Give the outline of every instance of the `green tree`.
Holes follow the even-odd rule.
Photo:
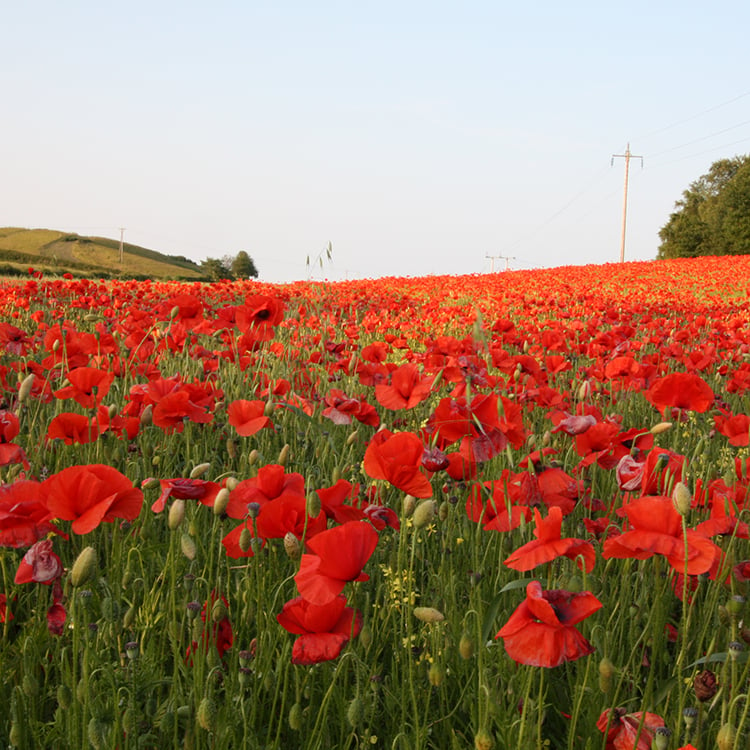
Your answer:
[[[258,278],[258,271],[253,260],[246,251],[240,251],[231,262],[231,271],[234,279]]]
[[[662,242],[657,253],[660,259],[709,255],[750,254],[750,155],[720,160],[714,163],[708,172],[692,183],[675,205],[675,210],[658,234]]]
[[[201,264],[200,268],[206,277],[207,278],[212,281],[218,281],[224,279],[229,279],[233,278],[231,268],[229,268],[223,260],[212,258],[206,258]]]

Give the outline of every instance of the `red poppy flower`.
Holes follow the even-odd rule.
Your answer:
[[[65,608],[61,603],[55,601],[49,608],[46,614],[48,630],[51,635],[62,636],[67,615]]]
[[[179,432],[183,431],[185,420],[197,423],[207,423],[213,421],[213,414],[207,413],[205,408],[191,401],[191,394],[184,388],[168,394],[160,399],[154,408],[152,415],[153,423],[169,434],[175,431]]]
[[[61,560],[53,551],[53,544],[51,540],[46,539],[34,543],[25,554],[20,563],[14,579],[15,584],[34,582],[50,585],[62,576],[63,566]]]
[[[9,485],[0,485],[0,547],[29,547],[49,533],[58,531],[50,521],[53,517],[45,504],[40,482],[28,480],[21,480]]]
[[[277,464],[269,464],[260,468],[256,477],[242,481],[231,491],[229,504],[226,510],[227,515],[232,518],[239,519],[245,518],[249,503],[256,503],[262,507],[265,503],[290,496],[305,498],[304,476],[295,472],[286,472],[284,466]]]
[[[362,625],[362,616],[360,612],[346,606],[346,597],[340,594],[324,605],[315,605],[300,596],[285,603],[277,620],[286,630],[299,636],[295,641],[292,652],[292,663],[307,665],[334,659],[338,657],[344,645],[350,638],[358,636]]]
[[[750,416],[743,414],[726,416],[720,415],[714,416],[714,421],[716,430],[723,435],[728,438],[730,445],[738,447],[748,446],[750,443]]]
[[[562,511],[559,506],[554,506],[549,509],[549,513],[546,519],[542,519],[538,509],[534,509],[536,528],[533,534],[538,538],[524,545],[511,554],[504,562],[506,566],[519,571],[526,571],[531,570],[541,564],[547,563],[561,556],[574,560],[580,569],[590,573],[595,563],[595,552],[593,546],[588,542],[578,539],[561,537]]]
[[[621,512],[626,516],[632,529],[619,535],[611,537],[604,542],[603,555],[604,559],[621,558],[646,559],[656,554],[664,555],[671,566],[679,573],[698,575],[709,570],[721,550],[702,534],[689,528],[683,536],[682,518],[675,508],[671,498],[663,496],[644,496],[625,505]]]
[[[363,465],[366,473],[374,479],[383,479],[404,492],[418,498],[427,498],[432,496],[432,486],[421,470],[424,447],[421,439],[413,433],[403,432],[394,434],[384,429],[377,432],[368,445],[365,452]]]
[[[650,750],[655,730],[665,725],[663,719],[656,714],[644,712],[627,713],[624,708],[606,709],[598,719],[596,726],[601,732],[606,734],[606,750]]]
[[[66,445],[91,443],[99,437],[99,426],[96,419],[91,419],[83,415],[70,412],[63,412],[52,419],[48,427],[46,436],[48,440],[59,439],[64,441]]]
[[[7,601],[7,597],[5,593],[0,593],[0,623],[4,623],[7,621],[9,622],[14,619],[13,613],[9,611]]]
[[[204,652],[208,652],[213,644],[216,648],[220,658],[233,646],[233,631],[228,612],[228,602],[224,595],[220,597],[213,591],[209,598],[203,605],[201,613],[201,619],[204,625],[200,642],[193,640],[186,654],[186,662],[192,666],[192,656],[201,645]],[[220,599],[226,611],[216,622],[214,618],[214,606]]]
[[[413,408],[429,396],[434,381],[434,377],[423,377],[420,373],[418,366],[413,363],[407,363],[392,371],[390,384],[379,384],[375,386],[375,396],[378,402],[387,409],[396,410]]]
[[[700,413],[705,412],[711,407],[714,401],[714,393],[708,384],[699,376],[693,373],[675,372],[656,380],[648,390],[644,392],[646,399],[662,414],[666,408],[695,411]]]
[[[375,408],[363,399],[347,396],[341,389],[332,389],[325,398],[326,407],[321,413],[336,424],[351,424],[352,418],[356,418],[359,422],[372,426],[377,426],[380,420]]]
[[[114,372],[106,372],[93,367],[81,367],[71,370],[66,377],[70,384],[54,392],[55,396],[59,399],[72,398],[83,407],[90,409],[100,404],[108,393],[114,378]]]
[[[643,474],[640,487],[642,495],[666,495],[670,493],[675,483],[679,481],[684,481],[687,464],[686,456],[661,448],[655,448],[650,451],[646,457],[643,467]]]
[[[308,549],[314,554],[302,554],[300,569],[294,578],[301,595],[313,604],[325,605],[338,596],[348,581],[369,581],[369,576],[362,572],[362,568],[375,550],[378,540],[378,534],[368,522],[351,521],[315,535],[308,543]]]
[[[539,581],[532,581],[526,588],[527,596],[497,634],[495,638],[503,638],[506,651],[515,662],[533,666],[554,667],[593,653],[594,649],[574,626],[601,608],[602,604],[591,592],[572,592],[559,590],[543,591]]]
[[[244,400],[240,399],[230,403],[227,409],[228,419],[229,424],[233,426],[239,435],[244,437],[248,437],[265,428],[273,428],[273,423],[271,419],[265,415],[266,402],[259,400]]]
[[[0,348],[4,348],[6,352],[14,356],[19,357],[25,356],[31,347],[33,343],[31,339],[24,331],[6,322],[0,322]]]
[[[160,480],[161,494],[151,506],[151,510],[156,513],[163,511],[169,498],[196,500],[205,506],[212,507],[218,493],[222,488],[220,484],[196,478],[176,478]],[[154,480],[146,479],[143,484]]]
[[[135,488],[125,476],[111,466],[98,464],[69,467],[45,480],[42,484],[46,505],[55,518],[72,521],[72,531],[77,534],[85,534],[93,530],[102,522],[112,522],[116,517],[131,521],[139,515],[143,500],[143,495],[140,489]]]

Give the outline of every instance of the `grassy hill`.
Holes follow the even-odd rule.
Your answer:
[[[30,266],[42,272],[59,274],[69,272],[75,276],[86,277],[179,280],[204,280],[205,276],[197,264],[181,256],[170,256],[128,243],[123,243],[123,257],[120,263],[119,241],[114,239],[81,236],[77,234],[45,229],[6,228],[0,228],[0,274],[12,274],[25,273]]]

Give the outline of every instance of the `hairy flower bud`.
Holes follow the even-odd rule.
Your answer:
[[[209,470],[211,466],[209,462],[205,462],[195,466],[190,473],[189,478],[194,479],[198,478],[202,476]]]
[[[175,530],[181,525],[184,519],[186,510],[185,504],[185,500],[181,498],[176,498],[169,507],[167,525],[170,530]]]
[[[70,574],[70,579],[71,585],[75,588],[84,584],[91,580],[96,573],[97,561],[96,551],[93,547],[89,546],[81,551],[73,565]]]
[[[413,523],[415,528],[418,529],[428,526],[434,519],[436,515],[436,503],[432,500],[423,500],[416,508],[413,515]]]
[[[230,490],[225,487],[218,492],[214,501],[213,510],[213,514],[216,516],[220,516],[224,515],[230,500]]]
[[[431,607],[416,607],[413,612],[415,617],[423,622],[430,624],[443,621],[446,617],[438,610]]]

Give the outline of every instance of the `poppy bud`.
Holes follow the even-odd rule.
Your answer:
[[[423,622],[430,624],[443,621],[445,618],[443,614],[437,609],[430,607],[416,607],[413,612],[415,617]]]
[[[135,620],[137,612],[137,608],[134,604],[128,608],[123,618],[123,628],[127,630],[131,628]]]
[[[214,700],[208,697],[204,697],[200,702],[197,713],[197,720],[200,727],[209,732],[214,732],[216,728],[216,723],[218,708]]]
[[[494,746],[494,741],[492,737],[486,729],[480,729],[475,736],[474,741],[475,750],[492,750]]]
[[[181,550],[185,557],[191,561],[195,559],[197,551],[196,543],[190,535],[184,532],[181,536]]]
[[[278,459],[278,464],[282,466],[286,466],[289,458],[290,446],[287,442],[282,448],[279,454]]]
[[[426,527],[434,520],[436,513],[436,503],[432,500],[424,500],[415,508],[413,516],[413,523],[415,528],[418,529]]]
[[[721,726],[716,738],[716,747],[720,750],[731,750],[735,747],[736,731],[735,727],[727,722]]]
[[[178,498],[173,501],[169,508],[167,521],[169,530],[176,530],[182,523],[185,516],[185,499]]]
[[[214,623],[218,623],[225,619],[228,615],[228,611],[227,607],[221,599],[217,599],[213,604],[211,614],[211,618]]]
[[[650,428],[650,433],[653,435],[658,435],[669,430],[672,426],[673,422],[660,422]]]
[[[358,432],[359,431],[355,430],[353,432],[349,434],[346,440],[346,444],[347,446],[351,446],[356,440],[358,436]]]
[[[242,530],[239,537],[238,543],[241,551],[245,553],[250,549],[252,542],[252,535],[248,527],[246,525]]]
[[[413,513],[416,506],[416,499],[411,495],[406,495],[403,499],[402,505],[403,513],[405,517],[409,517]]]
[[[688,515],[692,504],[692,497],[689,490],[685,484],[677,481],[672,492],[672,499],[675,507],[679,514],[684,517]]]
[[[432,687],[439,687],[443,683],[445,676],[445,670],[443,666],[437,663],[432,663],[428,672],[428,679]]]
[[[107,727],[101,720],[96,717],[92,717],[87,726],[87,735],[89,742],[94,749],[95,750],[101,750],[107,746]]]
[[[275,405],[273,401],[269,399],[264,405],[263,414],[265,417],[269,417],[273,414],[275,409]]]
[[[592,389],[590,383],[587,381],[583,381],[580,385],[577,392],[577,397],[579,401],[585,400],[591,393]]]
[[[321,511],[321,502],[320,498],[316,492],[310,492],[307,497],[306,506],[307,515],[311,518],[317,518]]]
[[[75,588],[82,585],[92,579],[96,573],[97,561],[96,553],[94,547],[88,546],[81,551],[73,565],[70,574],[70,579],[71,585]]]
[[[204,475],[210,468],[210,463],[205,462],[195,466],[190,473],[189,477],[192,479],[198,478]]]
[[[713,698],[718,690],[718,686],[715,674],[709,670],[704,670],[695,676],[693,684],[695,695],[698,701],[705,702]]]
[[[611,660],[605,657],[600,660],[598,668],[599,672],[599,686],[601,691],[606,694],[611,690],[612,678],[617,670]]]
[[[247,461],[249,466],[252,467],[258,462],[259,458],[259,453],[256,449],[252,449],[248,455]]]
[[[226,488],[231,492],[237,487],[240,482],[236,477],[228,477],[226,481]]]
[[[362,628],[359,635],[359,641],[365,649],[369,648],[369,647],[372,642],[372,631],[370,627],[366,623]]]
[[[214,516],[220,516],[224,515],[228,505],[230,497],[230,492],[228,488],[224,487],[218,492],[214,501],[213,510]]]
[[[57,700],[60,707],[64,710],[68,709],[72,703],[72,692],[69,686],[64,684],[60,684],[57,689]]]
[[[226,447],[227,453],[230,459],[234,460],[237,456],[237,445],[231,437],[226,440]]]
[[[301,550],[299,541],[295,535],[291,532],[287,532],[283,540],[283,546],[289,558],[295,560],[299,558]]]
[[[140,416],[140,426],[148,426],[152,425],[153,420],[152,418],[153,408],[151,404],[148,404],[144,409]]]
[[[440,505],[438,509],[438,517],[441,522],[445,522],[449,515],[450,511],[450,503],[447,501],[443,501]]]
[[[354,729],[356,729],[362,720],[362,701],[357,697],[351,700],[347,709],[347,720],[350,726]]]
[[[459,642],[458,648],[460,656],[465,660],[472,659],[474,652],[474,641],[468,633],[464,632]]]
[[[302,706],[297,702],[291,707],[288,718],[288,722],[291,729],[298,732],[302,726]]]

